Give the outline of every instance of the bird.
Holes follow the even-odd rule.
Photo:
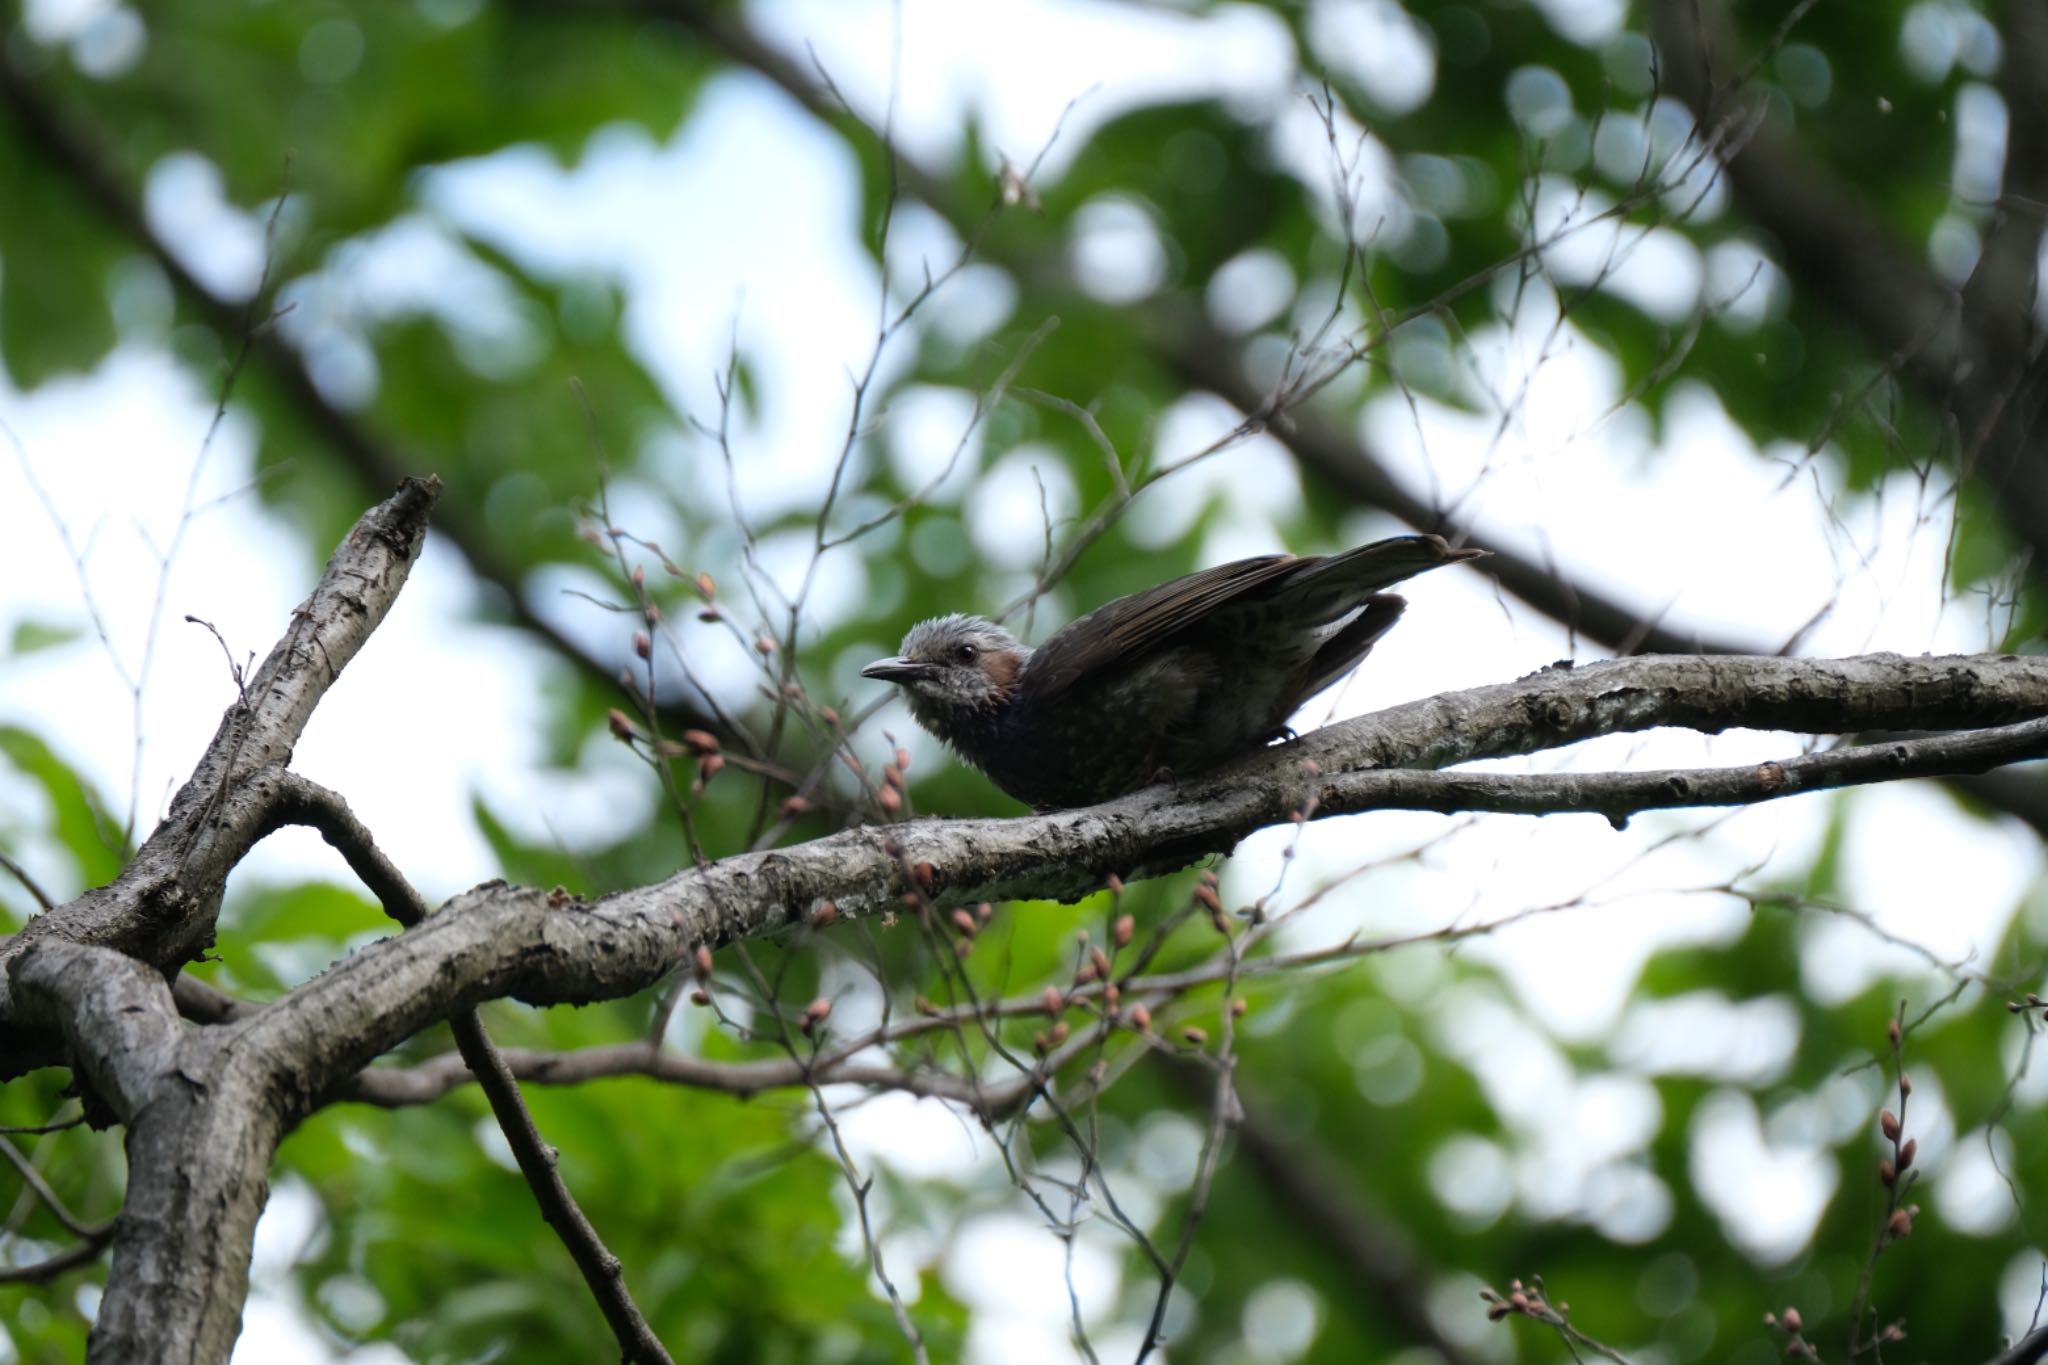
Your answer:
[[[1156,782],[1192,775],[1291,735],[1286,722],[1301,705],[1349,673],[1402,615],[1406,600],[1381,590],[1423,572],[1486,555],[1427,534],[1394,537],[1328,556],[1267,555],[1227,562],[1112,601],[1067,624],[1034,650],[995,621],[957,613],[926,620],[910,628],[897,655],[866,664],[861,675],[901,687],[914,720],[1007,794],[1041,812],[1097,804]]]

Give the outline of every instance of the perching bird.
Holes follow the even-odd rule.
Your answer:
[[[1483,556],[1486,551],[1453,548],[1437,535],[1416,535],[1385,540],[1329,557],[1272,555],[1229,562],[1111,602],[1075,620],[1034,651],[994,622],[957,614],[925,621],[909,631],[898,656],[873,662],[861,674],[902,686],[914,718],[1010,795],[1040,810],[1094,804],[1165,778],[1195,773],[1286,735],[1286,721],[1304,702],[1345,676],[1400,617],[1406,602],[1380,590],[1427,570]]]

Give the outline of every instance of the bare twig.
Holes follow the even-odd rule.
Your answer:
[[[484,1093],[546,1221],[561,1238],[612,1329],[626,1361],[668,1365],[671,1359],[630,1295],[620,1261],[606,1247],[560,1175],[557,1151],[544,1143],[519,1093],[517,1081],[472,1008],[454,1013],[448,1020],[462,1057]],[[395,920],[409,927],[424,921],[429,908],[339,796],[293,773],[283,776],[277,810],[279,820],[310,824],[337,850]]]
[[[1865,1317],[1872,1312],[1870,1298],[1878,1259],[1891,1244],[1910,1235],[1918,1207],[1905,1201],[1919,1174],[1913,1167],[1918,1142],[1904,1134],[1912,1085],[1903,1063],[1907,1002],[1902,999],[1887,1031],[1898,1102],[1897,1114],[1885,1109],[1879,1116],[1880,1133],[1890,1148],[1890,1155],[1879,1161],[1876,1175],[1886,1191],[1885,1208],[1860,1274],[1849,1312],[1848,1356],[1853,1361],[1868,1350],[1881,1357],[1882,1346],[1905,1338],[1899,1322],[1866,1326]]]

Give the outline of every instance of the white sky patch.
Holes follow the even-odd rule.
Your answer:
[[[2025,1020],[2016,1016],[2007,1025],[2001,1044],[2001,1073],[2011,1078],[2013,1104],[2023,1107],[2038,1107],[2048,1102],[2048,1052],[2042,1049],[2043,1040],[2038,1030],[2030,1029]]]
[[[1946,492],[1905,473],[1889,476],[1872,495],[1845,496],[1834,461],[1791,449],[1757,453],[1711,392],[1680,384],[1665,401],[1662,449],[1635,448],[1633,423],[1616,424],[1618,394],[1612,362],[1542,305],[1525,305],[1513,333],[1478,334],[1468,375],[1497,416],[1452,410],[1427,398],[1384,397],[1368,404],[1362,432],[1407,483],[1476,524],[1487,542],[1555,560],[1561,571],[1640,609],[1773,650],[1804,630],[1803,654],[1983,649],[2003,623],[1978,597],[1945,598],[1942,578],[1954,507]],[[1670,517],[1672,507],[1722,509],[1713,516]]]
[[[1254,247],[1240,253],[1215,271],[1207,285],[1206,302],[1212,321],[1227,334],[1235,336],[1255,331],[1273,321],[1293,302],[1298,285],[1292,268],[1281,254],[1268,248]]]
[[[1750,1095],[1722,1089],[1706,1097],[1695,1110],[1691,1138],[1692,1181],[1695,1192],[1718,1217],[1727,1236],[1748,1255],[1766,1265],[1782,1264],[1806,1245],[1840,1178],[1828,1151],[1814,1144],[1784,1144],[1768,1141]]]
[[[891,399],[888,417],[888,452],[897,478],[907,489],[928,490],[927,504],[946,505],[957,503],[972,487],[979,469],[983,430],[974,420],[977,395],[965,389],[916,384],[901,391]]]
[[[1707,282],[1703,299],[1721,326],[1740,331],[1751,331],[1764,320],[1782,315],[1789,303],[1789,287],[1782,272],[1755,245],[1739,240],[1727,240],[1710,247],[1706,257]]]
[[[565,169],[540,148],[516,148],[431,173],[423,182],[423,200],[448,222],[505,250],[542,276],[566,279],[587,273],[618,280],[626,289],[625,329],[635,352],[684,411],[715,424],[720,409],[714,378],[725,369],[734,343],[755,374],[757,404],[734,412],[735,473],[744,507],[761,517],[813,500],[839,456],[852,397],[850,377],[867,368],[878,323],[879,275],[856,239],[855,170],[846,147],[759,79],[733,75],[715,78],[702,93],[694,115],[671,143],[659,146],[638,130],[617,127],[594,136],[576,166]],[[725,503],[725,469],[714,449],[696,462],[699,486],[675,492]],[[908,358],[900,347],[884,355],[884,379]]]
[[[1166,279],[1168,263],[1156,223],[1143,205],[1123,196],[1103,196],[1076,210],[1072,248],[1074,275],[1084,290],[1106,304],[1132,305],[1155,292]]]
[[[919,1098],[900,1092],[883,1092],[852,1106],[844,1102],[861,1097],[856,1087],[839,1092],[836,1111],[844,1138],[857,1163],[865,1167],[879,1160],[916,1178],[964,1180],[982,1172],[994,1155],[988,1140],[972,1120],[939,1101]]]
[[[100,21],[120,7],[115,0],[27,0],[21,10],[25,30],[38,43],[51,44],[73,40],[93,24]]]
[[[602,760],[572,776],[535,770],[541,726],[539,684],[506,685],[543,667],[538,648],[512,632],[469,623],[473,590],[460,566],[432,536],[392,614],[315,713],[295,754],[295,769],[341,793],[429,897],[444,896],[492,875],[495,865],[466,814],[471,791],[482,791],[530,837],[605,838],[650,799],[641,782],[621,787],[618,767]],[[86,555],[86,570],[116,652],[132,675],[141,668],[160,551],[170,546],[211,404],[160,355],[123,350],[91,375],[0,398],[0,418],[16,431],[34,474]],[[143,707],[138,791],[145,833],[210,736],[234,691],[220,643],[182,617],[196,615],[218,629],[237,663],[266,655],[317,578],[317,563],[245,492],[254,459],[246,426],[233,418],[214,442],[198,485],[198,512],[173,564]],[[89,630],[84,640],[0,668],[0,717],[46,733],[124,812],[137,757],[126,690]],[[26,620],[88,626],[69,557],[12,449],[0,453],[0,571],[13,587],[0,604],[0,634]],[[338,859],[311,833],[286,830],[259,846],[240,874],[260,879],[344,875]],[[106,718],[104,725],[78,726],[83,713]],[[389,780],[402,758],[408,779]]]
[[[1314,0],[1309,8],[1308,33],[1317,59],[1357,84],[1382,112],[1393,116],[1411,112],[1426,102],[1437,85],[1435,40],[1427,26],[1391,0]]]
[[[1184,543],[1205,514],[1225,530],[1258,538],[1258,545],[1244,553],[1270,553],[1276,546],[1275,520],[1292,516],[1301,504],[1301,476],[1292,458],[1272,436],[1261,432],[1194,463],[1144,490],[1129,508],[1123,525],[1140,547],[1162,547]],[[1154,466],[1184,460],[1211,445],[1238,426],[1242,415],[1211,394],[1195,392],[1176,400],[1161,413],[1152,441]],[[1204,556],[1204,566],[1237,556],[1225,552]],[[1121,452],[1128,465],[1132,452]]]
[[[2040,845],[2034,837],[2010,821],[1988,822],[1966,814],[1938,790],[1920,786],[1892,784],[1857,790],[1844,798],[1850,803],[1841,858],[1841,907],[1875,927],[1875,935],[1855,918],[1812,914],[1801,947],[1802,978],[1809,992],[1825,1005],[1852,998],[1884,974],[1923,974],[1933,967],[1929,959],[1984,967],[2025,891],[2041,874]],[[1966,859],[1972,875],[1960,882],[1953,874],[1957,858]],[[1882,941],[1878,935],[1901,939],[1899,946]]]
[[[1669,228],[1645,228],[1610,216],[1615,203],[1604,194],[1559,176],[1544,176],[1535,187],[1535,213],[1529,236],[1541,249],[1542,260],[1558,280],[1568,284],[1594,284],[1629,301],[1652,318],[1676,323],[1692,315],[1698,303],[1702,271],[1697,247],[1685,236]]]
[[[1536,0],[1537,6],[1557,31],[1570,40],[1589,47],[1603,43],[1617,34],[1626,15],[1626,0]]]
[[[1930,1177],[1929,1186],[1935,1209],[1945,1226],[1967,1235],[1990,1236],[2008,1227],[2017,1215],[2013,1190],[2006,1180],[2015,1170],[2015,1156],[2010,1139],[2002,1129],[1976,1130],[1959,1139],[1938,1174],[1938,1180]]]
[[[1633,1002],[1615,1031],[1608,1050],[1618,1064],[1647,1074],[1696,1076],[1751,1086],[1767,1085],[1779,1078],[1790,1064],[1800,1037],[1798,1008],[1789,1000],[1774,995],[1736,1002],[1715,991],[1700,990],[1666,998]]]
[[[193,507],[228,498],[197,515],[164,588],[166,608],[143,697],[139,762],[129,694],[120,676],[143,677],[150,616],[162,555],[172,545],[196,455],[205,437],[211,406],[188,376],[159,352],[122,348],[90,374],[60,379],[28,395],[0,387],[0,416],[20,446],[0,438],[0,606],[0,637],[27,621],[81,629],[81,640],[0,667],[0,716],[36,729],[96,781],[123,820],[135,791],[144,831],[211,735],[232,692],[226,658],[205,630],[181,622],[186,613],[207,618],[243,651],[267,651],[296,600],[279,567],[300,562],[301,550],[282,528],[256,513],[246,486],[252,466],[251,434],[243,419],[231,419],[216,438],[196,486]],[[120,668],[96,641],[58,521],[71,533]],[[56,523],[32,489],[39,485],[56,510]],[[81,888],[59,884],[52,893],[73,894]]]
[[[1648,1081],[1615,1073],[1580,1074],[1548,1038],[1526,1025],[1521,1015],[1481,986],[1456,987],[1433,1022],[1443,1047],[1472,1071],[1492,1105],[1515,1135],[1512,1147],[1453,1145],[1439,1152],[1431,1170],[1439,1188],[1461,1172],[1483,1182],[1455,1207],[1476,1227],[1500,1213],[1500,1182],[1511,1184],[1515,1200],[1529,1217],[1590,1222],[1632,1241],[1654,1236],[1669,1220],[1670,1198],[1661,1181],[1636,1167],[1663,1120],[1661,1101]]]
[[[1009,568],[1037,570],[1044,562],[1047,531],[1051,526],[1055,547],[1060,543],[1063,525],[1076,514],[1078,494],[1064,460],[1051,448],[1029,444],[1013,447],[991,465],[966,498],[967,522],[978,552],[985,562]]]
[[[1997,68],[2001,45],[1997,30],[1985,16],[1958,0],[1926,0],[1909,8],[1899,31],[1899,54],[1906,68],[1929,85],[1945,80],[1957,65],[1977,75],[1988,75]]]
[[[1463,1133],[1446,1140],[1431,1155],[1427,1169],[1432,1191],[1469,1233],[1491,1227],[1509,1207],[1514,1191],[1507,1152],[1497,1142]]]
[[[2042,1324],[2043,1316],[2044,1286],[2048,1286],[2048,1250],[2037,1247],[2023,1251],[2010,1262],[2001,1276],[1998,1291],[2005,1339],[2016,1341]]]
[[[1406,234],[1413,215],[1390,152],[1340,105],[1333,112],[1320,109],[1305,99],[1297,99],[1279,111],[1269,126],[1268,139],[1276,163],[1301,182],[1320,210],[1325,227],[1341,236],[1347,203],[1354,241],[1361,245],[1397,241]],[[1319,313],[1323,304],[1311,305]]]
[[[1015,0],[999,5],[961,5],[948,0],[907,0],[898,7],[879,0],[788,0],[748,5],[748,21],[795,60],[809,64],[808,47],[815,47],[830,77],[872,127],[882,128],[889,105],[891,72],[898,73],[895,131],[900,146],[923,164],[939,164],[958,154],[969,120],[981,127],[982,141],[1024,168],[1049,145],[1041,175],[1055,178],[1096,128],[1138,107],[1218,96],[1249,111],[1269,110],[1291,90],[1294,48],[1278,16],[1249,6],[1223,4],[1197,15],[1074,0]]]
[[[516,376],[540,358],[552,330],[551,320],[439,223],[415,214],[401,218],[381,230],[336,246],[318,271],[293,281],[280,295],[280,329],[296,344],[306,349],[329,396],[349,406],[373,396],[376,363],[366,330],[369,325],[416,314],[432,317],[450,336],[458,356],[478,375],[501,380]]]
[[[1241,1314],[1241,1329],[1246,1347],[1253,1361],[1278,1363],[1294,1360],[1305,1354],[1319,1332],[1325,1312],[1321,1296],[1308,1284],[1291,1277],[1269,1280],[1247,1295]]]
[[[947,1290],[972,1311],[966,1358],[975,1365],[1063,1365],[1083,1359],[1070,1342],[1068,1243],[1054,1235],[1035,1213],[992,1211],[964,1219],[952,1233],[942,1271]],[[1120,1286],[1123,1246],[1084,1229],[1071,1242],[1071,1284],[1085,1325],[1099,1326],[1115,1305]]]
[[[212,162],[194,152],[173,152],[161,158],[150,169],[143,188],[143,210],[151,228],[207,288],[227,298],[242,299],[254,294],[265,263],[265,217],[239,208],[226,201],[222,174]]]

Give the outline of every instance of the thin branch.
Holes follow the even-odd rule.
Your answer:
[[[1215,923],[1224,940],[1223,1006],[1219,1012],[1218,1046],[1214,1055],[1202,1054],[1202,1063],[1211,1074],[1208,1119],[1197,1161],[1195,1177],[1181,1221],[1180,1233],[1171,1258],[1160,1274],[1152,1310],[1136,1360],[1141,1365],[1165,1342],[1164,1324],[1173,1291],[1191,1254],[1223,1156],[1227,1136],[1243,1115],[1235,1083],[1235,1033],[1240,1003],[1234,993],[1243,962],[1241,941],[1231,935],[1229,921],[1218,912]],[[1213,894],[1213,873],[1204,872],[1205,884]]]
[[[605,1078],[635,1076],[746,1098],[780,1089],[845,1084],[947,1100],[990,1120],[1006,1116],[1032,1091],[1022,1080],[991,1085],[940,1070],[896,1067],[826,1055],[812,1062],[786,1060],[714,1061],[668,1051],[653,1042],[644,1040],[557,1052],[502,1048],[503,1062],[518,1080],[547,1085],[574,1085]],[[473,1079],[465,1059],[452,1052],[409,1067],[377,1066],[361,1072],[338,1091],[338,1098],[389,1108],[429,1103]]]
[[[671,1359],[629,1293],[620,1260],[609,1251],[560,1175],[557,1151],[544,1142],[520,1095],[516,1079],[472,1008],[453,1013],[449,1023],[462,1057],[484,1093],[545,1220],[560,1237],[614,1333],[626,1361],[670,1365]],[[295,774],[283,774],[276,809],[278,822],[303,823],[317,829],[395,920],[409,927],[427,918],[428,907],[339,795]]]
[[[1902,999],[1887,1028],[1898,1107],[1896,1114],[1884,1109],[1879,1118],[1880,1133],[1891,1148],[1891,1155],[1879,1161],[1876,1173],[1886,1192],[1885,1205],[1857,1282],[1849,1312],[1848,1356],[1852,1360],[1869,1351],[1881,1360],[1882,1345],[1904,1339],[1898,1323],[1866,1329],[1865,1314],[1873,1312],[1871,1297],[1878,1260],[1888,1247],[1910,1234],[1917,1207],[1903,1202],[1920,1175],[1913,1167],[1918,1142],[1904,1135],[1913,1085],[1904,1065],[1904,1042],[1907,1031],[1907,1002]]]
[[[1396,809],[1548,815],[1578,812],[1601,814],[1620,827],[1633,814],[1649,810],[1753,804],[1808,792],[1888,781],[1975,773],[2048,756],[2048,718],[1987,730],[1835,749],[1742,767],[1583,774],[1481,774],[1403,770],[1348,773],[1332,780],[1323,797],[1333,813],[1373,809]]]
[[[72,1129],[85,1123],[85,1116],[81,1113],[68,1118],[35,1125],[0,1125],[0,1134],[22,1136],[42,1135]]]
[[[1527,1286],[1520,1280],[1512,1281],[1508,1295],[1502,1296],[1490,1288],[1481,1291],[1481,1299],[1488,1304],[1488,1318],[1496,1322],[1511,1316],[1524,1317],[1551,1327],[1574,1362],[1583,1362],[1580,1348],[1617,1365],[1631,1365],[1630,1359],[1613,1348],[1579,1330],[1569,1320],[1569,1304],[1554,1304],[1548,1300],[1541,1276],[1532,1276]]]
[[[88,1227],[81,1234],[82,1240],[73,1246],[32,1264],[0,1267],[0,1283],[43,1283],[67,1271],[93,1262],[101,1256],[114,1235],[116,1219]]]
[[[1986,1365],[2034,1365],[2048,1359],[2048,1326],[2034,1330],[1997,1356],[1988,1361]]]
[[[4,852],[0,850],[0,868],[15,878],[35,901],[42,911],[52,910],[54,902],[48,894],[28,871]]]
[[[96,1225],[90,1225],[75,1216],[52,1187],[44,1180],[41,1174],[10,1140],[0,1136],[0,1154],[16,1171],[29,1191],[43,1204],[66,1231],[83,1238],[95,1236],[102,1230]]]
[[[1255,1094],[1240,1093],[1241,1114],[1236,1128],[1239,1153],[1282,1201],[1292,1223],[1323,1243],[1366,1294],[1338,1296],[1341,1303],[1376,1328],[1388,1320],[1397,1324],[1406,1338],[1429,1348],[1447,1365],[1469,1365],[1471,1353],[1448,1336],[1427,1309],[1428,1283],[1398,1225],[1376,1204],[1345,1164],[1312,1136],[1284,1131],[1267,1116],[1268,1106]],[[1184,1064],[1162,1066],[1162,1076],[1187,1098],[1199,1099],[1209,1080],[1203,1070]]]

